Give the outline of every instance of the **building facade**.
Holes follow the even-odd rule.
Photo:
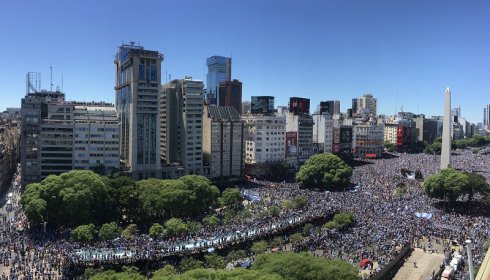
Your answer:
[[[246,173],[260,175],[266,171],[261,167],[267,163],[283,160],[285,159],[286,123],[285,116],[249,114],[249,115],[242,116],[244,123],[244,146]]]
[[[213,56],[206,59],[208,70],[207,76],[206,91],[206,100],[208,104],[219,104],[218,97],[219,83],[225,81],[231,81],[231,58],[227,57],[219,56]]]
[[[237,110],[239,114],[242,114],[242,83],[235,79],[232,81],[224,81],[219,83],[218,98],[218,106],[229,106],[233,107]]]
[[[490,104],[489,104],[485,106],[483,110],[483,129],[490,131]]]
[[[41,127],[43,118],[47,118],[48,105],[52,103],[54,104],[65,101],[65,94],[60,92],[56,92],[40,91],[42,92],[28,93],[21,101],[21,142],[20,146],[22,177],[22,185],[24,186],[29,183],[38,182],[41,180]],[[58,152],[55,146],[54,147],[53,156]],[[48,152],[45,147],[43,152]]]
[[[373,122],[369,122],[364,124],[358,124],[353,127],[353,149],[355,157],[364,158],[376,158],[381,157],[384,150],[384,125]]]
[[[120,126],[120,152],[121,160],[124,170],[130,173],[134,179],[140,179],[158,176],[160,169],[160,134],[159,99],[159,87],[161,83],[161,63],[163,59],[163,55],[157,51],[146,50],[141,46],[132,45],[120,45],[114,62],[116,66],[116,105]]]
[[[113,105],[102,102],[98,103],[93,102],[91,103],[75,103],[73,107],[73,116],[74,128],[73,139],[74,143],[73,148],[73,169],[85,169],[98,170],[108,174],[113,170],[118,170],[120,166],[119,151],[119,124],[116,110]]]
[[[357,99],[356,109],[356,113],[361,114],[365,114],[369,116],[370,117],[375,117],[377,114],[377,102],[376,98],[374,98],[372,94],[365,94]]]
[[[312,117],[314,122],[313,129],[313,153],[332,153],[333,135],[333,125],[334,123],[331,115],[327,114],[314,114]]]
[[[204,85],[202,81],[194,80],[190,77],[186,77],[185,79],[173,80],[162,86],[160,93],[160,102],[161,130],[160,141],[161,159],[166,165],[175,164],[180,164],[184,169],[184,174],[194,174],[203,175],[202,143],[203,127],[202,121],[203,117],[204,95]]]
[[[329,101],[321,101],[320,104],[320,109],[319,113],[321,114],[326,113],[330,115],[339,114],[340,114],[340,101],[336,100],[333,100]]]
[[[205,168],[209,167],[209,173],[205,174],[209,178],[214,181],[241,179],[244,166],[243,141],[244,125],[236,108],[228,106],[204,105],[203,126],[203,164]]]

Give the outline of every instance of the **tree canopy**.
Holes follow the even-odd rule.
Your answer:
[[[232,270],[218,269],[212,267],[224,267],[223,258],[216,255],[205,255],[207,269],[203,269],[203,262],[190,257],[182,259],[180,267],[182,274],[177,274],[175,269],[171,266],[167,265],[163,268],[153,272],[152,280],[162,280],[166,279],[179,280],[216,279],[247,280],[284,280],[288,279],[307,280],[332,280],[337,279],[350,280],[359,279],[356,268],[346,262],[339,260],[329,260],[306,253],[291,253],[261,254],[257,256],[256,260],[251,269],[236,268]],[[104,272],[100,272],[90,278],[95,280],[130,279],[144,279],[138,272],[137,268],[131,267],[124,267],[122,272],[117,272],[110,270]]]
[[[184,218],[194,217],[210,211],[217,203],[220,192],[206,177],[195,175],[188,175],[175,180],[148,179],[135,182],[128,177],[122,176],[111,178],[105,177],[88,170],[78,170],[58,175],[50,175],[39,183],[34,183],[27,186],[21,201],[27,217],[33,226],[47,222],[48,227],[75,227],[80,225],[93,223],[96,227],[106,223],[115,222],[119,224],[137,224],[150,225],[154,223],[161,222],[171,217]]]
[[[296,175],[297,182],[301,184],[302,187],[307,188],[312,188],[329,189],[348,186],[349,180],[352,175],[352,169],[341,159],[337,156],[329,153],[324,153],[312,156],[302,165],[299,171]]]
[[[489,186],[485,179],[482,175],[475,173],[459,172],[454,169],[448,168],[449,169],[444,169],[437,173],[425,178],[424,185],[426,191],[430,197],[448,200],[450,204],[456,202],[457,198],[462,195],[468,195],[468,201],[471,201],[475,193],[487,194],[489,190]]]

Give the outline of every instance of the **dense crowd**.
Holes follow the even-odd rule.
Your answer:
[[[425,193],[420,181],[403,177],[400,172],[402,168],[410,170],[420,170],[425,178],[439,170],[439,157],[425,154],[400,154],[390,159],[367,160],[365,164],[354,167],[351,182],[358,187],[341,192],[326,192],[300,189],[296,183],[276,183],[254,180],[240,186],[253,194],[254,200],[247,205],[251,215],[238,218],[225,225],[204,227],[196,233],[168,239],[153,239],[144,233],[130,240],[120,238],[107,242],[98,242],[92,245],[72,243],[66,238],[60,238],[55,233],[34,235],[21,230],[25,224],[25,217],[19,203],[20,188],[14,184],[12,190],[14,198],[11,205],[2,209],[1,216],[2,241],[0,245],[1,279],[70,279],[65,269],[70,266],[115,262],[131,263],[143,259],[154,260],[168,256],[199,251],[210,251],[234,243],[257,239],[274,232],[279,232],[340,211],[348,211],[354,214],[356,221],[353,227],[340,232],[326,229],[312,231],[309,237],[294,245],[295,250],[321,251],[323,256],[330,258],[340,258],[357,266],[361,260],[367,258],[378,264],[371,275],[383,268],[399,253],[402,247],[408,244],[426,248],[441,248],[442,253],[450,254],[452,240],[463,244],[467,238],[473,241],[474,266],[478,268],[484,257],[482,249],[490,234],[489,214],[478,209],[444,209],[438,200],[429,198]],[[468,151],[461,151],[452,160],[452,166],[460,170],[480,172],[490,183],[490,156],[476,155]],[[306,206],[300,210],[284,206],[285,201],[292,201],[299,196],[305,198]],[[401,196],[394,195],[400,182],[406,186],[406,193]],[[280,210],[279,215],[271,215],[267,212],[275,204]],[[465,267],[457,273],[458,279],[466,279]],[[414,213],[428,213],[430,218],[418,217]],[[463,264],[467,260],[463,251]],[[17,173],[14,181],[20,179]]]

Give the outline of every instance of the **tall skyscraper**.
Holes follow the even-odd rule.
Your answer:
[[[242,83],[235,79],[232,81],[224,81],[219,83],[218,100],[218,106],[229,106],[233,107],[242,115]]]
[[[484,107],[483,125],[483,128],[487,130],[490,130],[490,104],[489,104]]]
[[[451,161],[451,92],[449,87],[445,90],[444,109],[443,129],[442,138],[441,162],[440,169],[444,169],[450,167]]]
[[[115,58],[116,70],[116,104],[120,125],[120,154],[124,169],[132,174],[133,178],[140,179],[159,176],[160,164],[160,121],[158,108],[159,104],[159,87],[161,83],[161,63],[165,57],[157,51],[146,50],[141,46],[135,46],[133,43],[129,45],[125,44],[120,46]]]
[[[206,90],[206,99],[208,104],[218,104],[218,97],[219,83],[225,81],[231,81],[231,58],[219,56],[213,56],[206,59],[208,68]]]
[[[204,98],[204,86],[202,81],[192,80],[191,76],[184,79],[173,80],[162,86],[160,94],[161,104],[160,108],[161,126],[160,144],[161,150],[161,160],[168,164],[179,163],[185,168],[185,174],[202,174],[203,159],[202,158],[202,140],[203,130],[202,126]]]

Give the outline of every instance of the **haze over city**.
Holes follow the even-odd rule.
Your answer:
[[[214,55],[231,56],[233,60],[232,77],[243,81],[243,100],[249,100],[252,95],[275,95],[275,105],[287,105],[290,96],[311,98],[311,112],[323,100],[341,100],[341,111],[348,109],[352,98],[371,92],[378,99],[378,113],[389,115],[401,110],[430,115],[442,115],[442,98],[445,87],[450,86],[453,93],[453,107],[461,106],[462,115],[472,122],[482,122],[482,105],[487,103],[490,90],[488,79],[490,60],[490,38],[488,34],[490,3],[486,1],[463,2],[459,1],[176,1],[146,1],[142,3],[131,1],[16,1],[2,5],[3,15],[0,19],[0,29],[3,39],[0,49],[4,55],[0,72],[1,111],[8,107],[20,107],[20,99],[25,93],[25,76],[27,72],[42,72],[42,88],[50,89],[50,75],[49,66],[53,66],[53,85],[61,87],[61,76],[68,100],[114,102],[114,56],[119,45],[133,41],[151,50],[157,50],[166,56],[162,64],[162,82],[187,76],[206,82],[206,58]]]

